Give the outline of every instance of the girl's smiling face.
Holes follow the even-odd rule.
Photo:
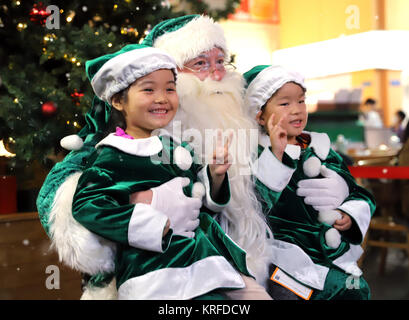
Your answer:
[[[126,123],[126,133],[136,138],[145,138],[150,136],[153,130],[165,127],[174,117],[178,108],[178,97],[176,91],[175,77],[172,71],[168,69],[160,69],[138,79],[129,87],[127,99],[122,99],[115,96],[112,100],[112,106],[123,113]]]
[[[281,125],[287,132],[288,143],[292,144],[296,143],[296,137],[302,133],[307,123],[308,114],[305,102],[305,90],[299,85],[293,82],[288,82],[281,87],[268,101],[264,108],[257,114],[257,119],[258,123],[263,126],[268,133],[267,126],[268,120],[274,113],[274,119],[273,123],[274,125],[278,123],[280,119],[284,117],[283,121]]]

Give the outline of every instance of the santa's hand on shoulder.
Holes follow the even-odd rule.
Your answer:
[[[305,197],[304,200],[305,203],[312,206],[316,211],[323,211],[331,209],[335,209],[341,205],[349,194],[349,189],[347,184],[341,176],[334,171],[322,165],[320,171],[322,178],[316,178],[300,180],[298,183],[298,188],[296,192],[297,196]]]

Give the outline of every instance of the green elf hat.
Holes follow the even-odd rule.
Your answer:
[[[230,61],[230,55],[228,51],[226,41],[222,27],[211,18],[207,16],[194,14],[166,20],[156,25],[147,36],[142,43],[144,45],[152,46],[163,50],[170,54],[176,61],[179,68],[182,68],[185,63],[195,58],[203,52],[208,51],[216,47],[220,48],[224,52],[226,61]]]
[[[160,69],[171,69],[176,76],[177,68],[175,60],[168,54],[156,48],[138,44],[131,44],[114,53],[105,55],[92,60],[87,61],[85,65],[87,76],[96,95],[93,101],[93,106],[86,116],[86,126],[76,135],[71,135],[64,138],[60,141],[61,146],[68,150],[77,150],[82,149],[84,137],[86,142],[93,146],[99,141],[108,124],[111,112],[111,100],[113,95],[127,88],[139,78]]]
[[[112,54],[105,55],[101,57],[86,62],[86,69],[87,75],[91,82],[91,85],[99,99],[111,105],[111,100],[113,95],[127,88],[139,78],[151,73],[160,69],[170,69],[176,74],[176,63],[170,55],[156,48],[149,47],[144,45],[134,44],[126,46],[119,51]]]
[[[289,82],[294,82],[298,84],[306,90],[306,87],[304,81],[304,77],[300,74],[294,71],[288,70],[281,66],[275,65],[274,66],[268,65],[259,65],[244,73],[243,76],[247,83],[247,88],[245,98],[245,102],[253,119],[255,119],[257,114],[268,101],[276,91],[280,89],[283,85]]]

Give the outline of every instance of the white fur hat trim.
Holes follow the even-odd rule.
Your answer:
[[[159,37],[155,40],[153,46],[163,50],[170,54],[176,61],[178,67],[182,68],[185,63],[197,57],[203,52],[208,51],[216,47],[222,49],[225,55],[225,60],[230,60],[230,55],[228,51],[226,41],[222,27],[211,18],[206,16],[201,16],[194,19],[178,30],[166,33]]]
[[[103,65],[94,76],[92,79],[91,84],[97,96],[102,100],[111,104],[111,99],[113,95],[127,88],[138,79],[148,74],[161,69],[171,69],[176,73],[176,63],[172,57],[156,48],[146,47],[147,48],[136,49],[118,55],[112,58]]]
[[[262,70],[250,83],[247,89],[245,99],[247,108],[254,119],[257,114],[277,90],[278,90],[284,85],[289,82],[294,82],[306,89],[303,76],[295,71],[291,71],[277,65],[273,65]]]

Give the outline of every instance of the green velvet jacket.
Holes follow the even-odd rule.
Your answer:
[[[129,205],[129,197],[131,193],[156,187],[176,177],[188,177],[191,181],[190,185],[184,189],[186,195],[190,196],[193,184],[200,178],[206,189],[205,202],[211,210],[223,209],[230,197],[229,193],[228,178],[223,182],[221,204],[213,201],[210,196],[210,178],[207,167],[202,167],[194,163],[187,169],[180,164],[193,161],[191,150],[185,145],[180,145],[168,136],[155,136],[144,139],[128,139],[111,134],[101,141],[79,180],[73,203],[73,216],[81,224],[94,233],[117,244],[115,267],[119,299],[188,299],[199,296],[218,288],[240,288],[245,286],[238,272],[248,275],[245,259],[245,252],[228,237],[210,214],[204,211],[200,213],[200,226],[196,229],[194,239],[172,234],[172,228],[163,239],[162,234],[168,216],[145,204]],[[177,148],[185,148],[184,159],[175,158]]]
[[[322,290],[329,268],[336,267],[348,272],[357,271],[356,262],[362,253],[360,245],[368,228],[371,217],[376,207],[374,199],[370,192],[358,185],[340,156],[330,148],[330,142],[327,134],[310,133],[312,140],[310,145],[304,150],[297,146],[287,146],[282,162],[275,158],[270,148],[270,143],[267,136],[261,139],[262,145],[259,145],[259,157],[255,166],[256,187],[266,214],[268,222],[275,238],[275,259],[274,264],[280,267],[296,279],[309,286]],[[325,232],[332,227],[318,221],[318,213],[312,206],[304,204],[304,198],[296,195],[297,184],[300,180],[308,178],[303,171],[303,163],[312,156],[318,157],[323,165],[339,174],[345,181],[349,188],[349,195],[338,208],[349,215],[354,223],[347,232],[341,232],[341,245],[335,249],[328,246],[325,241]]]

